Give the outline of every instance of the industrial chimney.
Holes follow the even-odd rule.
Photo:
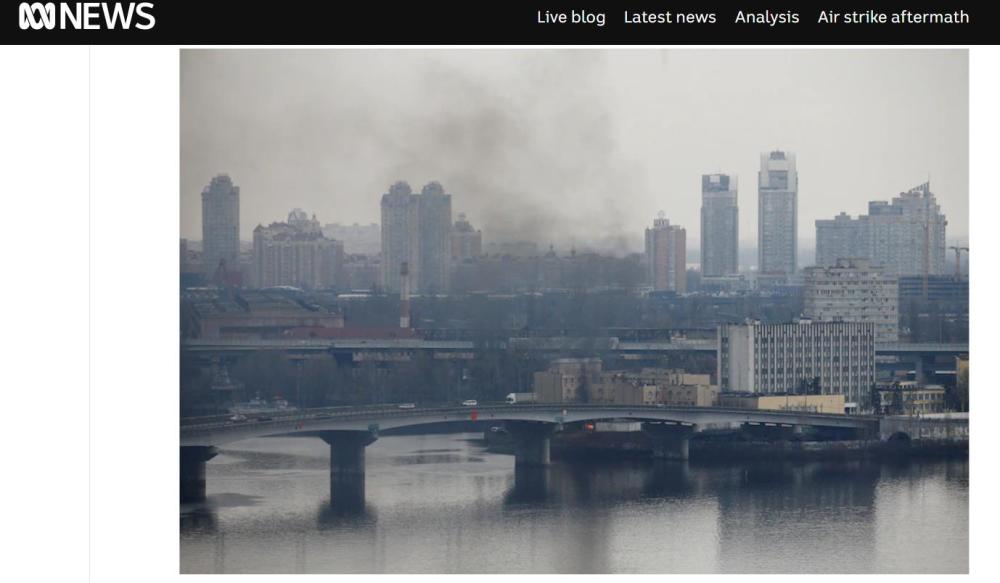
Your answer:
[[[407,262],[402,262],[400,273],[401,296],[400,311],[400,327],[406,329],[410,328],[410,282],[409,271]]]

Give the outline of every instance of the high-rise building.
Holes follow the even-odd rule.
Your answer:
[[[781,151],[773,151],[761,155],[758,185],[758,269],[760,274],[771,276],[792,276],[796,270],[797,238],[797,206],[798,184],[795,155]]]
[[[324,236],[319,223],[314,216],[310,219],[301,209],[294,209],[285,223],[274,222],[266,227],[259,225],[254,229],[253,246],[253,268],[256,287],[291,286],[309,289],[323,289],[338,286],[346,287],[343,274],[344,252],[342,243]]]
[[[683,294],[686,290],[686,230],[678,225],[671,225],[661,212],[659,217],[654,220],[654,226],[645,230],[645,248],[649,279],[654,291],[672,291]]]
[[[439,182],[431,182],[423,187],[419,200],[419,217],[420,259],[419,274],[417,278],[417,289],[423,294],[439,294],[448,293],[450,285],[452,216],[451,207],[451,195],[445,193],[444,189]]]
[[[890,201],[873,201],[869,203],[868,214],[853,219],[842,213],[833,220],[817,221],[817,265],[825,266],[834,265],[838,258],[868,258],[873,265],[882,267],[887,274],[896,276],[931,275],[942,275],[947,273],[945,233],[947,222],[929,187],[928,182],[896,196]]]
[[[885,275],[881,268],[871,266],[867,259],[838,259],[833,267],[811,267],[806,269],[803,316],[814,321],[869,322],[875,325],[876,343],[898,342],[899,302],[899,286],[896,277]]]
[[[869,253],[864,244],[865,232],[862,221],[853,219],[845,213],[842,212],[833,219],[816,221],[816,265],[823,267],[833,266],[837,264],[838,259],[847,258],[868,257]]]
[[[738,274],[739,269],[738,252],[738,208],[737,181],[735,177],[724,174],[702,175],[701,240],[701,276],[706,277],[717,277]]]
[[[723,325],[718,330],[717,372],[721,392],[776,393],[793,393],[843,394],[848,410],[861,411],[871,407],[871,391],[875,381],[875,323],[817,322],[803,320],[797,323],[781,324],[762,324],[757,322],[738,325]]]
[[[223,174],[214,177],[202,192],[202,264],[208,282],[217,281],[217,273],[224,272],[233,273],[238,269],[240,249],[239,234],[239,187],[235,186],[228,175]]]
[[[372,223],[365,225],[354,223],[350,225],[344,225],[337,223],[329,223],[323,226],[323,232],[326,237],[340,241],[344,244],[345,253],[372,256],[379,255],[381,248],[381,233],[380,224]]]
[[[382,251],[381,280],[383,288],[390,293],[397,293],[401,292],[400,271],[403,263],[407,262],[411,280],[416,279],[419,272],[419,207],[410,187],[406,182],[398,181],[390,187],[388,192],[383,195],[381,201],[381,247]]]
[[[458,218],[454,225],[451,237],[451,256],[453,262],[458,263],[473,259],[482,255],[482,232],[473,228],[471,224],[467,219],[465,213],[459,213]]]
[[[452,220],[451,215],[451,195],[445,193],[440,183],[432,182],[424,186],[420,195],[414,195],[406,182],[397,182],[383,195],[381,204],[382,218],[382,283],[387,292],[401,292],[400,271],[403,262],[407,263],[412,290],[422,294],[448,293],[450,285],[451,241]]]

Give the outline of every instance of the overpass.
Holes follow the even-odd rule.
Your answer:
[[[182,501],[201,501],[205,495],[205,463],[217,454],[216,446],[255,437],[305,436],[321,438],[330,446],[331,499],[353,504],[364,499],[364,449],[377,439],[380,430],[440,423],[474,421],[503,422],[516,442],[515,467],[536,467],[549,465],[549,437],[565,424],[608,419],[626,419],[644,422],[643,431],[652,439],[654,457],[669,459],[688,459],[688,438],[702,427],[725,424],[748,424],[785,427],[804,426],[852,429],[866,435],[877,434],[879,418],[801,412],[693,407],[626,406],[555,403],[550,404],[490,405],[475,408],[458,407],[400,409],[396,406],[310,409],[280,416],[264,421],[232,423],[224,416],[182,419],[180,433],[180,488]]]
[[[467,340],[381,339],[284,339],[201,338],[181,340],[181,349],[186,352],[219,355],[274,350],[296,353],[347,352],[353,353],[374,352],[402,352],[429,351],[437,353],[470,353],[480,347],[476,342]],[[579,350],[629,354],[646,354],[651,355],[681,352],[717,352],[717,340],[652,341],[646,342],[620,341],[616,338],[593,338],[557,337],[553,338],[510,338],[505,341],[493,342],[491,346],[541,352],[559,352]],[[888,343],[876,345],[876,355],[905,356],[963,354],[969,352],[968,343]]]

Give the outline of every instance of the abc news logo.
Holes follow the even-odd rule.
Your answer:
[[[19,25],[22,30],[58,29],[95,30],[131,29],[148,30],[155,26],[155,18],[151,13],[153,6],[152,2],[128,3],[90,2],[73,3],[37,2],[22,2],[19,6]]]

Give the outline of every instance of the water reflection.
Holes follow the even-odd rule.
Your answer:
[[[642,491],[643,496],[649,498],[679,498],[696,495],[701,483],[691,471],[690,462],[658,459],[649,462],[649,470],[646,482]]]
[[[356,528],[373,528],[377,520],[377,514],[375,508],[367,504],[362,500],[338,500],[328,499],[321,504],[317,513],[317,522],[320,529],[349,527]]]
[[[217,516],[220,509],[255,506],[261,503],[261,498],[257,496],[247,495],[236,493],[215,494],[201,503],[181,504],[180,527],[182,533],[187,532],[214,533],[217,527]]]
[[[515,467],[514,482],[504,498],[509,503],[539,503],[550,502],[568,506],[593,507],[632,502],[645,499],[679,498],[693,495],[698,485],[697,474],[692,472],[689,462],[666,460],[641,460],[586,462],[578,461],[558,463],[546,468]]]
[[[724,572],[854,572],[875,570],[873,553],[875,486],[879,476],[878,465],[854,462],[833,464],[813,463],[809,464],[771,463],[741,464],[735,467],[715,469],[720,482],[713,492],[719,503],[718,533],[721,547],[730,551],[720,554],[720,570]]]
[[[182,513],[180,517],[180,528],[182,533],[192,533],[197,532],[211,534],[217,532],[217,517],[214,511],[208,508],[202,507]]]
[[[509,505],[530,504],[543,504],[550,500],[550,481],[551,467],[536,467],[514,466],[514,483],[505,495],[505,504]]]
[[[517,572],[555,573],[688,572],[963,572],[967,570],[968,462],[889,464],[869,462],[710,464],[678,461],[558,462],[547,468],[515,468],[511,456],[490,454],[464,436],[386,437],[367,449],[367,493],[360,499],[330,497],[330,475],[322,457],[328,447],[305,440],[247,442],[243,450],[261,449],[260,455],[223,452],[219,465],[208,467],[209,500],[202,506],[181,508],[181,563],[183,572],[306,572],[317,573],[446,572],[464,573]]]

